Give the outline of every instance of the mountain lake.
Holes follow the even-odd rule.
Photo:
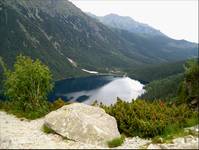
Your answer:
[[[96,75],[94,76],[77,78],[73,78],[61,80],[55,82],[55,86],[53,90],[49,96],[49,100],[52,101],[57,100],[55,99],[61,98],[65,101],[70,101],[75,102],[73,101],[82,102],[87,104],[91,104],[96,100],[104,104],[108,105],[113,104],[116,102],[117,98],[118,97],[126,101],[132,101],[132,99],[135,99],[146,91],[143,89],[144,85],[138,81],[132,79],[128,77],[105,76],[100,75]]]

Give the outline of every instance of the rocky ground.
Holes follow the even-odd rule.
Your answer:
[[[147,149],[199,149],[198,141],[199,143],[198,137],[193,137],[192,135],[188,135],[188,136],[177,138],[172,141],[172,143],[168,144],[150,144]]]
[[[0,149],[16,148],[17,149],[23,148],[30,149],[42,148],[49,149],[76,149],[81,148],[92,149],[101,148],[99,149],[108,148],[106,147],[100,147],[96,145],[91,145],[83,143],[66,140],[64,140],[61,136],[54,134],[48,134],[44,133],[41,129],[44,122],[43,118],[31,121],[16,118],[15,116],[8,114],[2,111],[0,111]],[[153,149],[157,148],[159,149],[172,148],[170,149],[176,148],[178,149],[181,148],[199,149],[198,144],[199,140],[198,137],[195,137],[190,135],[185,137],[179,138],[173,140],[173,143],[167,144],[151,144],[151,142],[152,141],[139,138],[140,137],[126,138],[126,139],[123,145],[116,148],[123,149],[127,148],[131,149],[135,149],[144,148]],[[192,128],[198,132],[198,126],[194,128]]]

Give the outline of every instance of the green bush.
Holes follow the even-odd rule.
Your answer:
[[[60,108],[66,104],[61,98],[58,99],[54,101],[55,102],[50,103],[50,109],[51,111],[56,110]]]
[[[10,101],[6,104],[12,107],[10,108],[6,108],[4,109],[9,109],[9,111],[15,114],[20,115],[26,117],[30,119],[39,117],[45,114],[49,111],[49,108],[47,100],[47,94],[51,91],[53,87],[52,80],[52,75],[48,67],[43,64],[38,60],[33,61],[32,59],[26,56],[19,55],[16,59],[16,63],[14,65],[13,71],[7,69],[5,64],[3,63],[2,59],[0,59],[0,63],[2,66],[4,71],[5,79],[3,83],[4,87],[4,93]]]
[[[50,133],[54,133],[56,132],[44,124],[42,127],[42,131],[45,133],[50,134]]]
[[[106,106],[101,104],[100,107],[104,108],[107,113],[115,117],[117,121],[118,126],[120,133],[123,133],[128,136],[137,136],[147,138],[155,137],[155,136],[168,134],[170,133],[169,128],[170,124],[171,125],[175,126],[175,130],[178,129],[194,125],[198,123],[198,116],[197,118],[198,113],[193,111],[188,107],[184,104],[177,106],[174,104],[170,105],[161,101],[147,102],[149,101],[139,100],[128,102],[123,101],[119,98],[115,104],[110,106]]]
[[[197,108],[199,105],[199,68],[198,59],[192,59],[188,61],[187,62],[185,65],[185,77],[183,82],[181,83],[179,91],[179,97],[178,95],[179,102],[184,103],[186,103],[193,107]]]
[[[107,142],[109,148],[117,147],[123,144],[123,143],[125,139],[124,135],[119,136],[121,137],[115,138],[112,140]]]
[[[39,118],[44,116],[50,111],[48,110],[38,109],[37,111],[33,111],[25,112],[21,111],[21,108],[14,105],[16,104],[11,101],[2,101],[4,102],[0,102],[0,110],[1,110],[5,111],[10,114],[14,114],[16,117],[21,118],[25,118],[31,120]]]

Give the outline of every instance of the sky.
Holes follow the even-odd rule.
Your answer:
[[[178,40],[184,39],[193,42],[198,42],[198,0],[69,0],[84,12],[90,12],[98,16],[103,16],[108,14],[113,13],[123,16],[129,16],[138,22],[145,23],[159,30],[170,37],[176,39],[180,39]]]

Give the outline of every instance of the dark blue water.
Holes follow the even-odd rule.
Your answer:
[[[135,99],[144,92],[143,87],[144,85],[142,84],[138,81],[131,79],[127,77],[104,76],[92,76],[90,77],[74,78],[62,80],[55,82],[55,86],[52,93],[49,96],[49,100],[52,101],[57,100],[55,99],[61,98],[65,101],[74,101],[87,103],[89,104],[96,100],[105,104],[111,104],[115,102],[116,102],[117,97],[119,97],[127,101],[132,101],[130,100]]]
[[[119,77],[111,76],[101,76],[97,75],[95,76],[86,77],[74,78],[66,79],[58,81],[55,82],[55,85],[52,92],[49,95],[49,100],[52,101],[57,100],[55,99],[61,98],[66,101],[68,101],[72,99],[74,97],[70,97],[66,96],[67,94],[75,92],[84,91],[88,91],[99,88]],[[89,96],[83,95],[77,99],[77,101],[81,102],[89,98],[87,97]]]

